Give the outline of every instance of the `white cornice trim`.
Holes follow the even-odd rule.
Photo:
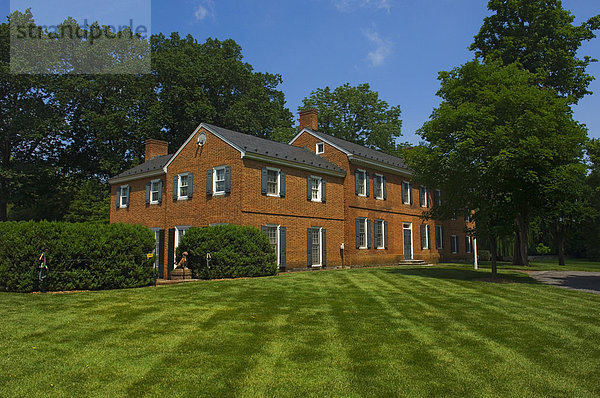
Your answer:
[[[247,152],[243,157],[254,160],[262,161],[277,165],[290,167],[327,175],[338,177],[344,177],[346,174],[346,172],[340,172],[326,169],[311,165],[298,163],[290,161],[254,153]]]
[[[165,175],[165,171],[161,168],[161,169],[154,170],[136,174],[128,175],[129,176],[116,177],[108,180],[108,183],[112,185],[134,180],[151,177]]]

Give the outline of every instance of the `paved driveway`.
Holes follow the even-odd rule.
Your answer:
[[[600,294],[600,272],[565,271],[535,271],[530,273],[530,276],[542,283],[561,287],[593,293]]]

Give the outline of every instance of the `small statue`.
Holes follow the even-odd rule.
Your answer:
[[[183,252],[182,255],[182,257],[178,264],[177,263],[176,269],[188,269],[187,266],[187,261],[188,263],[187,257],[188,253],[187,252]]]

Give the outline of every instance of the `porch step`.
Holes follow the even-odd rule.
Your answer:
[[[412,260],[403,260],[398,263],[398,265],[403,266],[432,266],[432,264],[427,263],[423,260],[414,259]]]

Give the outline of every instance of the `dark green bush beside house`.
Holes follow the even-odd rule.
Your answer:
[[[198,228],[190,228],[182,238],[177,250],[177,259],[181,259],[181,252],[188,251],[188,266],[192,271],[194,278],[204,279],[250,277],[275,275],[278,269],[276,255],[266,235],[256,227],[232,225],[221,225],[212,227]],[[207,268],[206,253],[211,253],[211,267]]]
[[[39,257],[42,250],[47,253],[48,274],[47,279],[47,289],[56,291],[67,290],[93,290],[147,286],[155,282],[157,274],[153,266],[153,259],[148,259],[146,255],[154,249],[155,243],[152,231],[143,226],[118,224],[47,222],[0,222],[0,291],[31,292],[39,289],[38,276]]]

